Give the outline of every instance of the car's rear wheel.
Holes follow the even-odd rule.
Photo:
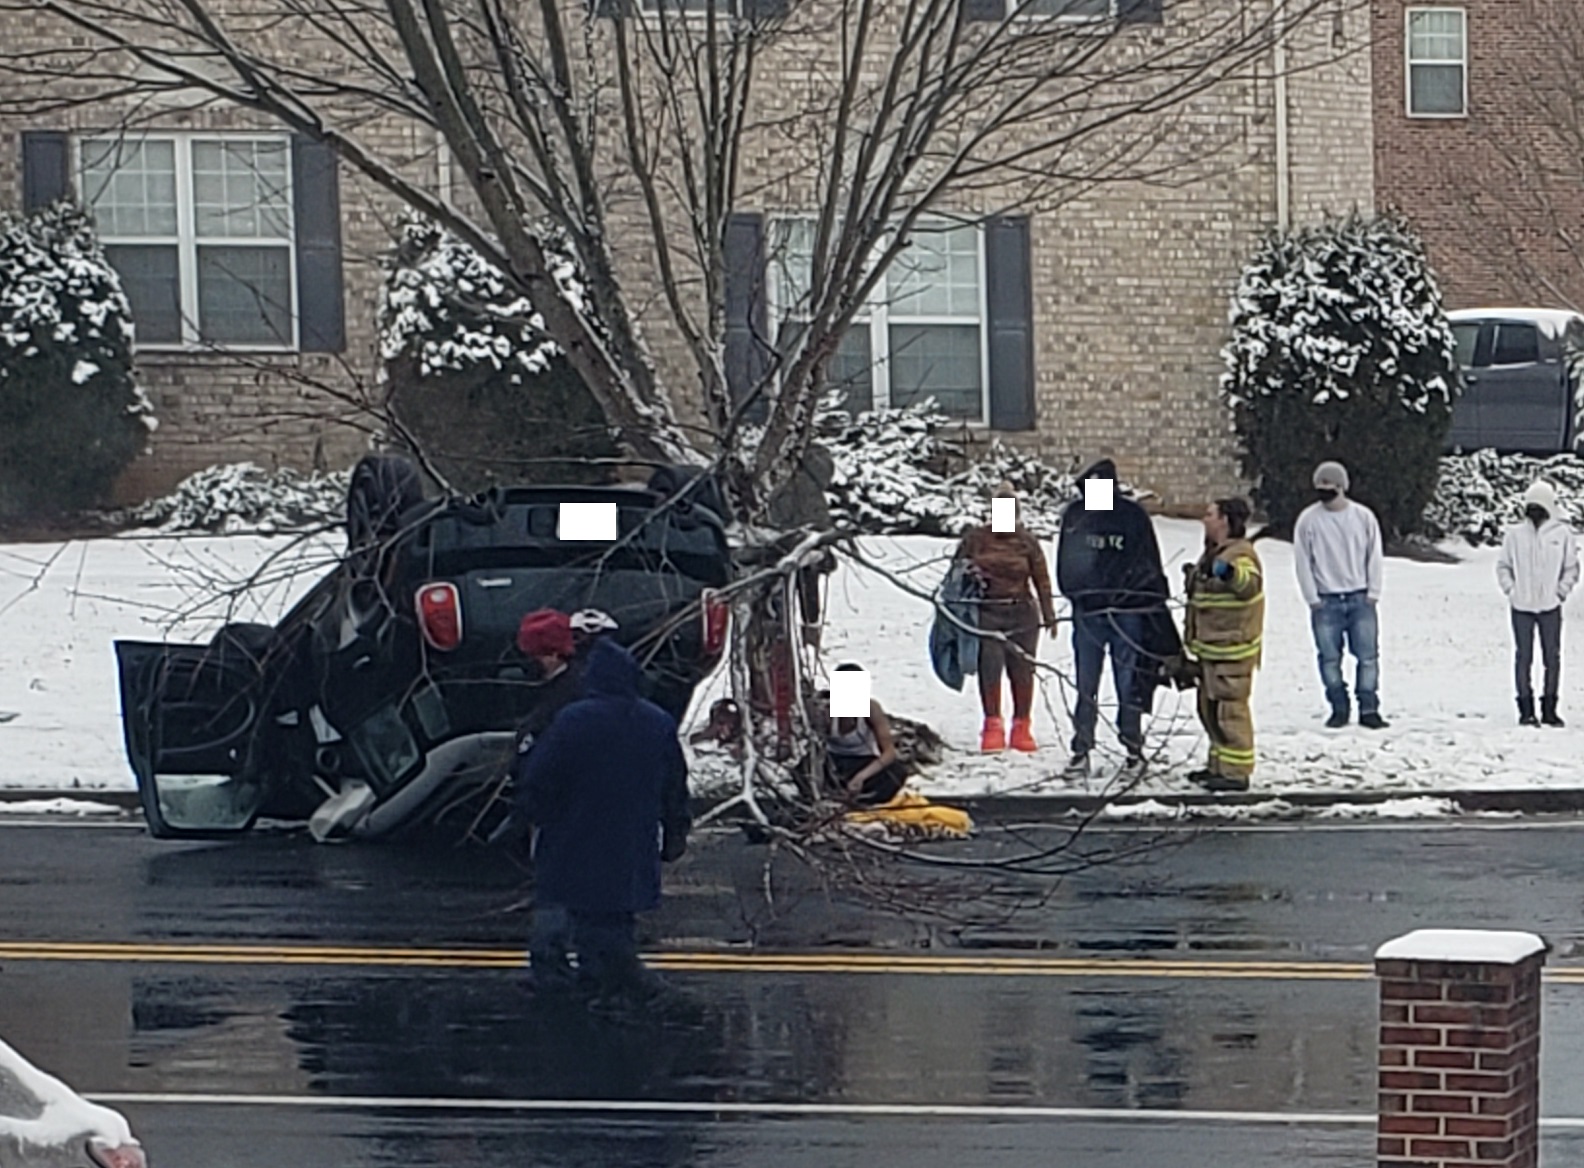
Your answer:
[[[393,454],[370,454],[361,459],[353,470],[348,489],[346,524],[349,549],[366,549],[400,531],[402,516],[424,501],[422,481],[416,465],[409,458]]]

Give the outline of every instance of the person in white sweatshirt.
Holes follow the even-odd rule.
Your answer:
[[[1378,606],[1384,574],[1382,535],[1373,511],[1347,497],[1350,476],[1340,462],[1328,461],[1318,464],[1312,479],[1318,500],[1301,513],[1293,529],[1294,557],[1300,590],[1309,607],[1321,678],[1331,710],[1326,727],[1344,727],[1350,720],[1349,694],[1342,670],[1344,644],[1357,660],[1355,686],[1361,727],[1383,730],[1387,725],[1379,711]]]
[[[1564,726],[1557,710],[1560,676],[1562,605],[1578,581],[1580,569],[1574,533],[1569,525],[1559,518],[1555,487],[1543,480],[1533,483],[1523,496],[1525,519],[1506,530],[1496,569],[1498,583],[1510,602],[1512,626],[1516,643],[1515,672],[1520,725]],[[1536,719],[1532,677],[1533,644],[1537,630],[1540,638],[1544,677],[1540,719]]]

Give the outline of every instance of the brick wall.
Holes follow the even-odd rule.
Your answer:
[[[1574,234],[1584,217],[1584,183],[1577,174],[1577,156],[1566,149],[1565,138],[1584,130],[1577,114],[1547,113],[1584,92],[1584,8],[1574,0],[1466,0],[1446,5],[1465,9],[1468,44],[1468,116],[1455,118],[1411,118],[1406,115],[1405,0],[1373,0],[1376,188],[1381,205],[1401,207],[1423,235],[1451,308],[1517,304],[1584,307],[1584,260],[1559,240],[1558,229]]]
[[[1381,1167],[1432,1168],[1490,1165],[1505,1168],[1533,1168],[1538,1158],[1539,1068],[1541,973],[1546,951],[1542,948],[1514,961],[1377,958],[1380,999],[1378,1161]]]

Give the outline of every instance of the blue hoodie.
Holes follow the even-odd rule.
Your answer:
[[[534,853],[536,892],[541,901],[589,913],[627,913],[654,909],[660,901],[660,831],[685,836],[689,825],[686,766],[674,718],[638,695],[639,667],[631,653],[610,640],[600,640],[591,650],[583,676],[585,697],[563,708],[526,756],[516,794],[519,817],[535,824],[539,832]]]

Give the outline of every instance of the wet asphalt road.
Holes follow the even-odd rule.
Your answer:
[[[1516,927],[1539,931],[1554,943],[1553,969],[1584,968],[1584,828],[1250,831],[1184,837],[1139,859],[1070,876],[1041,909],[998,923],[987,917],[1033,883],[1000,874],[969,907],[952,901],[963,874],[918,868],[892,888],[970,922],[878,911],[845,902],[794,861],[773,867],[774,906],[763,898],[765,853],[730,833],[706,836],[675,874],[668,906],[645,926],[653,951],[707,953],[756,941],[762,950],[947,956],[984,965],[944,974],[913,969],[676,972],[697,1008],[662,1022],[624,1024],[524,998],[516,970],[372,963],[423,947],[503,951],[519,946],[527,922],[522,872],[503,854],[315,845],[299,836],[262,836],[226,844],[164,844],[122,827],[0,827],[0,946],[0,1008],[0,1035],[85,1092],[116,1096],[163,1166],[334,1165],[1028,1164],[1326,1165],[1367,1162],[1374,1137],[1368,1122],[1302,1122],[1301,1115],[1367,1118],[1374,1105],[1374,986],[1365,976],[1298,978],[1301,963],[1363,963],[1381,941],[1413,927]],[[1547,990],[1543,1108],[1555,1119],[1584,1113],[1584,985],[1557,978]],[[1105,969],[991,972],[997,955],[1115,960]],[[93,951],[42,959],[25,948],[36,941],[133,945],[118,961]],[[1548,1131],[1547,1162],[1578,1162],[1584,1134]],[[342,963],[296,962],[304,946],[358,946]],[[606,1111],[571,1115],[533,1110],[555,1100],[589,1100]],[[1018,1114],[927,1114],[940,1106],[1032,1109]],[[678,1115],[630,1109],[631,1101],[698,1105]],[[923,1108],[922,1114],[853,1114],[873,1103]],[[212,945],[255,946],[234,963],[219,963]],[[1184,962],[1171,976],[1135,976],[1161,961]],[[199,947],[186,956],[146,948],[173,942]],[[1189,1117],[1126,1122],[1141,1110]],[[810,1114],[774,1114],[787,1103],[815,1105]],[[1103,846],[1154,841],[1124,833]],[[502,1103],[506,1110],[470,1110],[477,1099]]]

